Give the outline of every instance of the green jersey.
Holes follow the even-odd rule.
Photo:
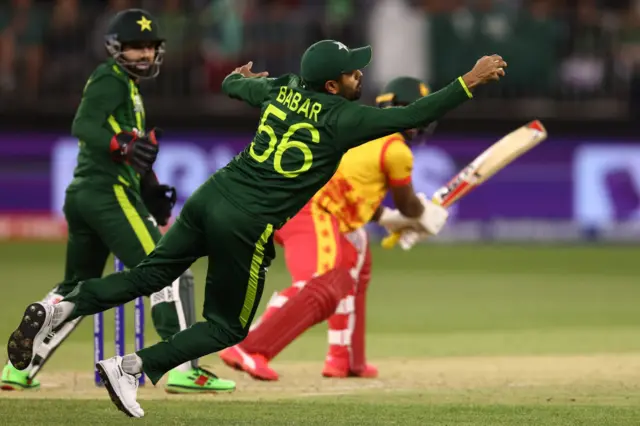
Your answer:
[[[472,97],[461,77],[443,89],[404,107],[380,108],[365,106],[338,96],[306,89],[299,76],[289,74],[276,79],[262,78],[245,78],[236,72],[226,77],[222,85],[223,91],[231,97],[242,100],[253,106],[261,108],[261,118],[255,137],[249,146],[226,166],[213,175],[212,179],[229,199],[248,212],[261,217],[279,227],[300,210],[309,200],[333,175],[346,151],[365,142],[400,131],[428,124]]]
[[[83,95],[72,125],[72,134],[79,139],[79,152],[73,180],[69,188],[73,189],[80,185],[93,184],[104,185],[118,182],[124,184],[137,191],[139,190],[139,175],[127,164],[114,162],[111,157],[110,143],[114,134],[124,131],[135,131],[143,135],[145,127],[145,112],[137,84],[114,60],[110,59],[96,68],[85,85]]]

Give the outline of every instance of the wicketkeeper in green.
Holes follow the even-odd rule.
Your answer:
[[[381,109],[352,102],[360,97],[363,68],[371,61],[371,47],[352,49],[337,41],[325,40],[311,46],[302,57],[300,75],[289,74],[276,78],[266,78],[266,73],[251,73],[251,63],[237,69],[224,80],[222,88],[227,95],[261,109],[262,115],[255,137],[249,146],[226,166],[215,173],[192,194],[173,225],[150,254],[135,268],[100,279],[84,280],[59,304],[37,302],[29,305],[8,342],[9,359],[17,369],[25,369],[51,329],[75,318],[96,313],[158,291],[175,280],[200,257],[208,257],[203,315],[205,319],[163,341],[134,353],[101,361],[96,366],[113,401],[127,416],[142,417],[144,412],[137,401],[137,377],[144,372],[155,385],[167,371],[189,360],[213,353],[242,341],[247,334],[260,300],[267,270],[275,256],[273,232],[294,216],[333,175],[344,152],[357,145],[396,132],[425,126],[469,99],[474,87],[504,76],[505,61],[498,55],[482,57],[470,72],[456,79],[443,89],[406,106]],[[355,284],[347,267],[337,267],[308,281],[300,294],[308,292],[309,303],[332,305],[332,310]],[[385,226],[392,229],[421,225],[426,233],[437,234],[447,221],[447,211],[434,204],[425,206],[425,212],[418,220],[404,217],[397,211],[387,214]]]
[[[64,280],[45,297],[44,302],[53,303],[61,300],[73,290],[79,281],[101,277],[110,252],[118,257],[127,268],[134,268],[154,249],[161,236],[158,225],[166,225],[176,198],[175,189],[159,184],[152,169],[158,150],[160,132],[156,129],[146,132],[144,108],[138,85],[140,80],[153,78],[158,75],[164,54],[164,42],[153,17],[144,10],[130,9],[115,16],[107,31],[106,48],[110,58],[98,67],[89,78],[72,126],[72,134],[78,138],[80,147],[73,180],[66,190],[64,209],[69,231]],[[172,280],[162,284],[149,294],[154,326],[161,338],[165,340],[196,323],[192,273],[186,268]],[[19,370],[9,363],[3,368],[1,389],[34,389],[40,386],[35,376],[52,354],[77,326],[82,316],[56,327],[39,348],[28,368]],[[235,382],[220,379],[197,365],[197,356],[175,366],[169,372],[165,389],[172,393],[231,391],[235,389]]]

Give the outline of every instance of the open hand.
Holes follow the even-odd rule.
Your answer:
[[[266,71],[258,73],[253,73],[251,70],[253,64],[252,60],[246,64],[242,66],[235,69],[233,73],[238,73],[242,75],[246,78],[249,77],[266,77],[270,74]]]

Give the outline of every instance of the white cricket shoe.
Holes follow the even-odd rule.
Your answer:
[[[97,370],[101,378],[103,383],[108,391],[111,399],[118,409],[130,417],[137,417],[139,418],[144,416],[144,411],[138,403],[136,399],[140,374],[133,375],[125,372],[122,368],[122,363],[123,357],[117,356],[105,360],[99,361],[96,365]]]
[[[37,302],[29,305],[26,309],[18,328],[11,334],[8,342],[7,349],[10,363],[18,370],[25,370],[31,363],[35,354],[38,353],[46,337],[52,332],[53,326],[53,321],[54,305],[41,302]]]

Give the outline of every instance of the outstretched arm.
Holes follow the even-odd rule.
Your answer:
[[[504,75],[504,69],[507,65],[501,57],[497,55],[482,57],[470,72],[457,79],[444,88],[418,100],[406,106],[386,108],[379,108],[364,106],[352,103],[346,103],[340,112],[336,124],[336,132],[340,141],[345,145],[341,147],[346,150],[369,141],[400,131],[423,126],[438,119],[472,97],[471,91],[479,85],[498,79]]]
[[[253,73],[251,70],[253,63],[249,62],[241,67],[237,68],[225,78],[222,84],[222,91],[230,97],[236,99],[243,101],[254,107],[260,107],[263,102],[267,99],[271,86],[272,79],[267,78],[269,72]]]

